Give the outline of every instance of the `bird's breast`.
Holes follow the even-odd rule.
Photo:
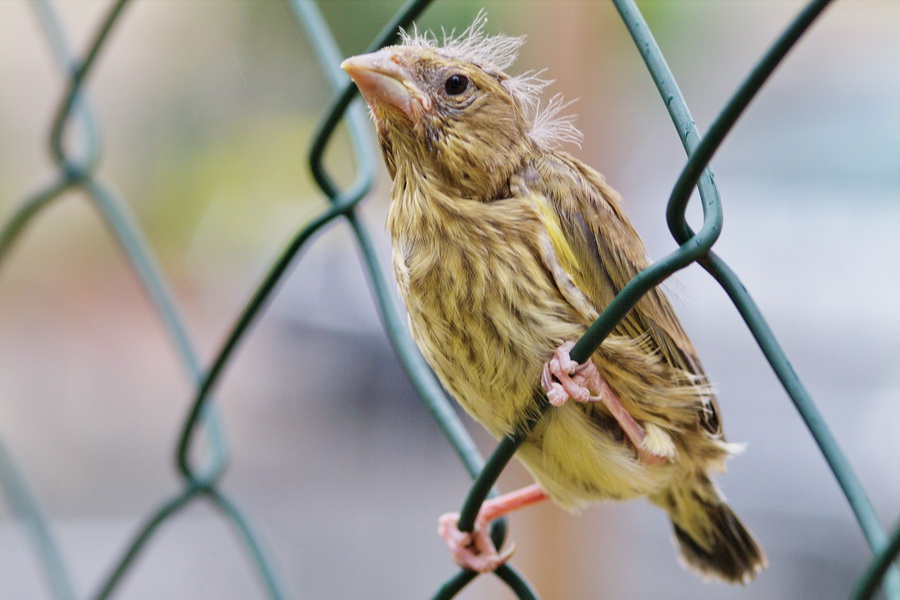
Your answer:
[[[455,206],[420,206],[406,212],[395,200],[389,222],[393,243],[393,266],[401,294],[408,309],[410,326],[417,343],[442,382],[458,401],[489,429],[499,436],[520,420],[538,382],[543,363],[562,341],[579,337],[585,326],[559,291],[550,272],[541,259],[541,245],[546,237],[538,215],[525,201],[511,199],[485,203],[461,200]]]

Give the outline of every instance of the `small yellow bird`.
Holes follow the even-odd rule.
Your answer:
[[[548,497],[571,511],[591,502],[646,497],[669,514],[684,563],[701,575],[745,584],[767,565],[762,549],[723,500],[709,474],[724,471],[724,460],[737,449],[723,437],[716,402],[694,349],[665,296],[656,288],[644,297],[585,364],[578,365],[568,351],[623,286],[648,263],[644,245],[624,213],[619,197],[596,171],[554,147],[579,135],[558,96],[542,106],[537,97],[546,83],[535,72],[513,77],[504,72],[514,61],[524,38],[485,35],[483,12],[460,36],[446,35],[440,44],[431,34],[403,33],[402,44],[347,59],[342,64],[369,104],[393,186],[387,225],[392,237],[393,267],[415,341],[447,390],[496,437],[504,436],[535,414],[534,389],[542,385],[552,405],[517,453],[538,484],[484,503],[473,534],[459,532],[456,513],[441,517],[439,530],[460,566],[482,572],[496,569],[512,552],[498,553],[487,534],[490,519]]]

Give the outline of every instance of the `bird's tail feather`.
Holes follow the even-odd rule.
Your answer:
[[[683,485],[674,487],[651,500],[665,509],[670,516],[681,559],[687,568],[697,573],[704,578],[717,578],[730,583],[746,584],[768,565],[766,556],[759,544],[726,503],[714,485],[705,474],[698,474]]]

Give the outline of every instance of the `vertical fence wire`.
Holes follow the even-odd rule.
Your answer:
[[[183,368],[197,386],[175,450],[175,465],[183,481],[182,489],[150,512],[91,597],[109,598],[162,525],[194,500],[205,499],[232,525],[269,598],[288,597],[245,513],[217,487],[228,460],[228,446],[212,392],[288,269],[320,230],[343,217],[354,234],[385,330],[415,388],[474,480],[461,511],[460,529],[471,529],[481,504],[492,493],[495,482],[536,420],[503,437],[487,461],[483,460],[435,378],[410,339],[371,238],[355,209],[371,188],[376,168],[369,122],[347,77],[337,67],[343,56],[314,0],[287,0],[311,42],[334,96],[312,140],[308,162],[314,178],[330,206],[298,231],[274,261],[232,327],[208,369],[198,361],[176,303],[152,251],[126,204],[93,173],[100,159],[100,137],[84,88],[98,54],[104,49],[129,0],[114,0],[82,59],[78,60],[69,48],[67,37],[49,0],[33,0],[32,5],[58,62],[69,81],[48,138],[57,180],[25,200],[0,226],[0,268],[23,231],[45,208],[76,188],[86,193],[142,283],[172,341]],[[872,598],[881,584],[891,600],[900,600],[900,574],[892,563],[900,550],[900,527],[886,535],[856,475],[752,299],[729,266],[711,250],[721,230],[722,207],[708,163],[738,119],[793,46],[828,5],[830,0],[813,0],[804,7],[747,76],[702,139],[663,56],[634,0],[612,0],[657,86],[689,158],[667,202],[667,221],[679,248],[643,271],[624,287],[570,353],[575,361],[585,361],[644,294],[678,270],[696,261],[724,288],[805,422],[847,499],[874,556],[857,583],[853,599]],[[47,520],[11,454],[0,439],[0,485],[15,514],[25,523],[56,599],[73,600],[77,594]],[[356,180],[344,190],[335,184],[324,163],[324,154],[342,119],[346,121],[356,165]],[[431,4],[431,0],[409,0],[368,46],[371,51],[395,41],[399,27],[407,27]],[[520,600],[538,598],[528,582],[513,568],[504,564],[495,573]],[[438,588],[433,599],[453,599],[477,574],[462,570]],[[701,229],[695,233],[684,219],[688,200],[693,189],[698,189],[704,217]],[[193,445],[200,432],[205,433],[204,465],[192,465]],[[491,532],[499,547],[506,533],[502,519]],[[534,397],[544,411],[548,405],[541,392]],[[74,134],[81,152],[67,149]]]

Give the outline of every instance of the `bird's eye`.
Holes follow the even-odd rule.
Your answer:
[[[461,94],[468,88],[469,80],[465,75],[457,74],[452,74],[445,82],[445,91],[448,95],[453,96]]]

